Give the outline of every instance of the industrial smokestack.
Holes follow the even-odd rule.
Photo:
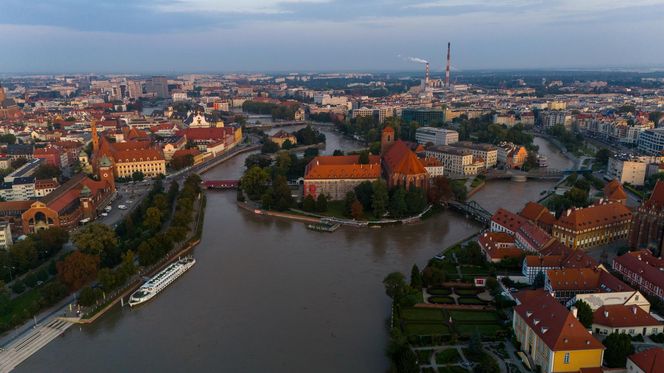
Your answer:
[[[448,42],[447,51],[447,59],[445,75],[445,86],[448,87],[450,86],[450,54],[451,44],[452,43]]]
[[[425,82],[428,83],[429,83],[430,77],[430,65],[428,61],[425,65]]]

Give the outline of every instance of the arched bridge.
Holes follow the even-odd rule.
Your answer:
[[[239,180],[208,180],[202,182],[204,188],[208,189],[223,190],[237,189],[239,186]]]
[[[453,201],[448,202],[448,206],[455,210],[465,214],[467,216],[471,217],[482,224],[489,225],[493,214],[485,209],[475,201],[463,202]]]

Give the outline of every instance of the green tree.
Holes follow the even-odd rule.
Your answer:
[[[595,163],[596,161],[598,165],[606,166],[608,163],[609,158],[613,157],[613,152],[609,149],[605,148],[601,148],[596,152],[595,157]]]
[[[272,141],[268,139],[263,144],[261,148],[261,153],[266,154],[276,153],[280,148],[279,145]]]
[[[634,353],[634,348],[632,344],[631,337],[627,334],[614,332],[608,336],[603,340],[603,343],[606,348],[604,355],[605,364],[610,368],[621,368],[626,366],[626,360],[628,356]]]
[[[344,203],[344,214],[347,218],[352,216],[352,208],[353,204],[357,199],[355,193],[352,191],[348,191],[345,196]]]
[[[591,328],[593,321],[593,312],[591,308],[587,303],[582,300],[578,300],[574,305],[577,309],[577,315],[580,322],[587,328]]]
[[[85,226],[82,230],[75,234],[72,240],[74,244],[82,253],[92,255],[99,256],[103,260],[105,255],[118,245],[118,239],[114,230],[105,224],[93,223]]]
[[[462,202],[466,201],[467,197],[467,190],[464,182],[462,181],[454,181],[450,184],[453,195],[455,199]]]
[[[279,211],[284,211],[288,209],[293,206],[294,202],[292,195],[291,190],[287,183],[285,176],[279,175],[273,180],[273,199],[275,204],[275,208]]]
[[[406,193],[403,187],[397,187],[392,193],[389,204],[389,210],[391,215],[396,218],[400,218],[406,215],[408,208],[406,204],[406,200],[405,199]]]
[[[287,139],[282,143],[281,148],[284,149],[290,149],[294,147],[294,144],[289,140],[291,139]]]
[[[344,154],[344,152],[343,151],[339,149],[335,149],[333,153],[333,156],[343,156]]]
[[[78,303],[82,306],[86,307],[91,306],[96,302],[98,297],[98,293],[93,288],[89,287],[84,287],[81,291],[79,295]]]
[[[423,189],[411,186],[405,196],[408,214],[412,215],[417,214],[423,211],[426,207],[426,200]]]
[[[396,301],[406,293],[406,289],[407,285],[404,276],[399,272],[393,272],[388,274],[383,281],[386,293],[389,297]]]
[[[161,212],[158,208],[154,207],[149,207],[146,211],[144,219],[143,224],[148,230],[155,231],[159,229],[161,225]]]
[[[438,204],[445,203],[451,199],[454,195],[450,184],[449,179],[443,176],[437,176],[433,178],[430,188],[428,196],[429,202]]]
[[[377,180],[372,183],[372,197],[371,206],[373,210],[374,215],[379,219],[386,213],[389,201],[389,197],[388,193],[387,186],[383,180]]]
[[[359,153],[358,162],[360,164],[369,164],[370,160],[368,151],[362,151]]]
[[[74,251],[63,260],[57,263],[58,275],[59,280],[72,291],[74,291],[80,288],[85,284],[95,279],[96,277],[99,266],[99,256],[86,254],[79,251]]]
[[[49,164],[43,164],[38,166],[34,173],[34,177],[37,179],[46,179],[59,178],[61,174],[61,170],[57,167],[53,165]]]
[[[417,265],[413,263],[413,266],[411,270],[411,281],[410,286],[414,289],[421,289],[423,286],[423,282],[422,275]]]
[[[132,173],[132,180],[136,182],[139,182],[144,180],[145,175],[140,171],[134,171],[136,172]]]
[[[3,134],[5,135],[0,135],[0,143],[5,144],[15,144],[16,140],[16,139],[15,135],[11,134]]]
[[[106,292],[114,289],[118,285],[116,282],[116,276],[113,270],[106,268],[102,268],[98,273],[97,277],[99,282]]]
[[[305,197],[303,201],[302,208],[304,211],[311,212],[315,211],[316,207],[316,202],[311,194],[310,194]]]
[[[351,208],[351,217],[356,220],[362,219],[364,216],[364,210],[362,204],[357,200],[356,200],[352,203]]]
[[[372,206],[373,188],[372,182],[368,181],[364,181],[355,187],[354,190],[357,199],[362,205],[365,211],[371,211]]]
[[[326,212],[328,208],[328,199],[326,195],[322,193],[318,195],[316,202],[316,211],[319,212]]]
[[[269,182],[269,176],[267,172],[263,169],[259,167],[255,166],[246,172],[241,179],[240,184],[242,188],[248,195],[251,200],[256,200],[262,196],[266,190]]]

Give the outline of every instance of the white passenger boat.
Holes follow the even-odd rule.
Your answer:
[[[145,283],[131,295],[128,303],[131,307],[148,301],[194,265],[196,261],[193,257],[181,258],[168,266]]]

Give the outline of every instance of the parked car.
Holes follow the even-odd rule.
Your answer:
[[[118,205],[118,209],[122,210],[126,210],[128,208],[124,205]]]

